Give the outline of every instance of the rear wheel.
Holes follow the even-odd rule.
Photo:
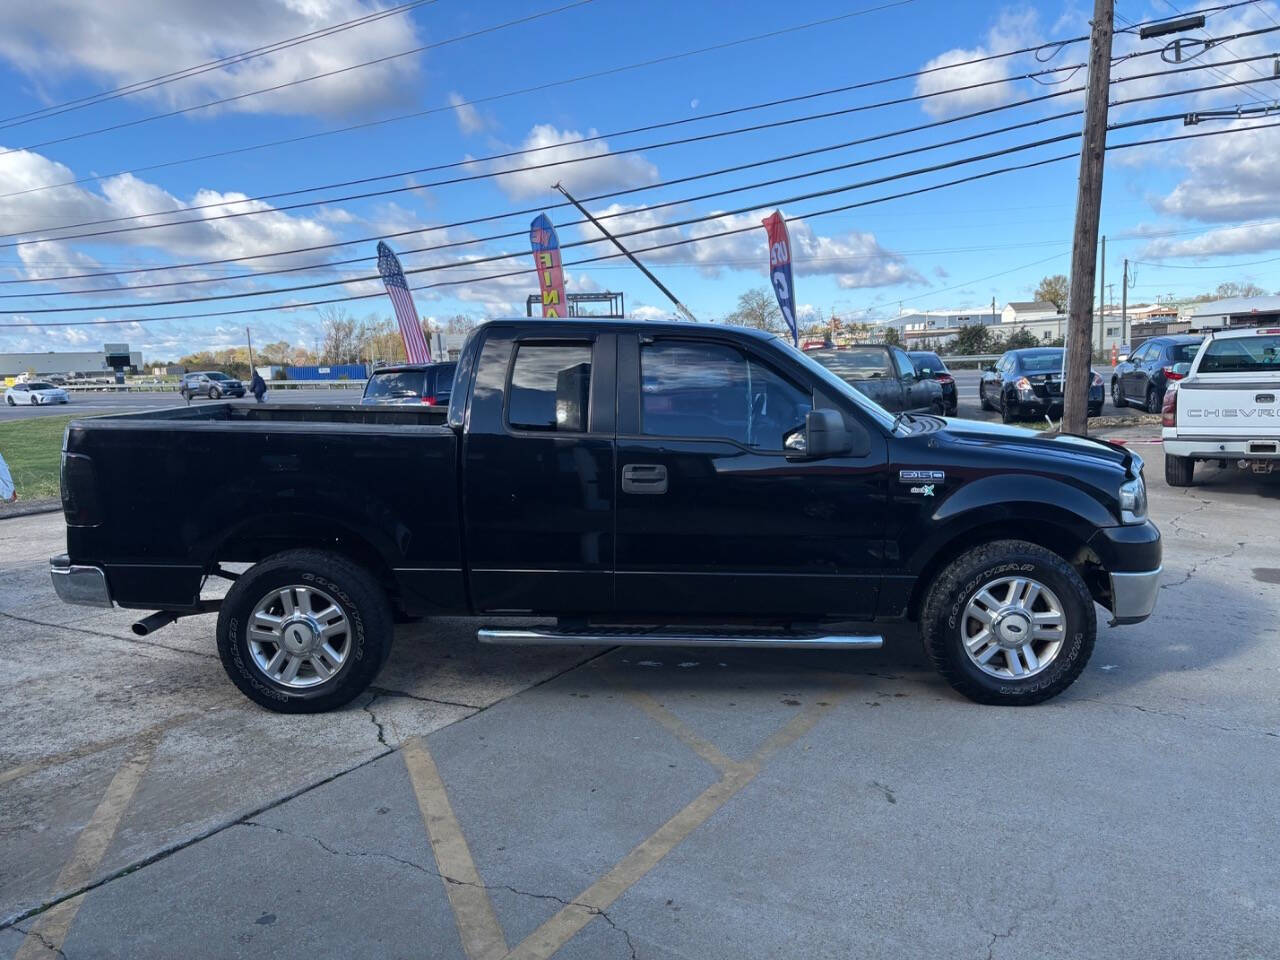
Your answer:
[[[222,603],[217,629],[219,653],[228,676],[245,695],[263,707],[280,713],[310,713],[339,708],[368,688],[388,655],[393,635],[392,614],[386,593],[369,572],[343,557],[318,550],[297,550],[281,553],[258,564],[238,578]]]
[[[1006,400],[1001,399],[1000,410],[1002,422],[1007,424],[1016,422],[1018,418],[1017,413],[1017,409]]]
[[[1194,468],[1195,464],[1193,458],[1165,454],[1165,477],[1167,485],[1179,487],[1191,486],[1193,482]]]
[[[1120,382],[1118,378],[1113,378],[1111,385],[1111,393],[1113,405],[1118,409],[1127,407],[1127,402],[1123,395]]]
[[[1161,399],[1158,392],[1154,386],[1150,386],[1147,391],[1145,409],[1147,413],[1154,414],[1159,414],[1161,411]]]
[[[1096,636],[1096,619],[1092,597],[1076,570],[1062,557],[1033,543],[1004,539],[977,547],[955,559],[937,575],[925,598],[921,615],[921,630],[925,651],[944,678],[958,691],[977,703],[1028,706],[1052,698],[1074,682],[1090,658]]]

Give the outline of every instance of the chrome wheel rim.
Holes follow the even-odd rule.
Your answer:
[[[975,593],[966,605],[960,627],[963,647],[971,662],[987,675],[1002,679],[1025,679],[1042,672],[1052,664],[1062,648],[1066,633],[1066,616],[1059,598],[1047,585],[1028,577],[1004,577],[989,582]]]
[[[352,647],[351,627],[347,612],[328,594],[312,586],[290,585],[271,590],[254,607],[248,625],[248,647],[256,666],[273,682],[291,689],[314,688],[331,680],[347,661]]]

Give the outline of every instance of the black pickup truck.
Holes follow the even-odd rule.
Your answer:
[[[901,348],[886,344],[863,344],[843,348],[812,351],[810,355],[888,412],[900,412],[945,414],[946,400],[941,384],[932,378],[920,374],[908,354]]]
[[[1141,459],[1118,445],[927,415],[889,414],[823,366],[771,335],[726,326],[645,322],[515,320],[490,322],[473,333],[462,351],[449,407],[210,405],[74,421],[67,430],[61,472],[69,552],[50,561],[55,590],[66,601],[155,611],[134,626],[142,634],[184,615],[218,610],[217,645],[229,677],[256,703],[284,712],[318,711],[344,704],[371,683],[389,653],[395,614],[554,618],[545,628],[480,627],[481,642],[870,648],[882,645],[876,629],[837,629],[836,624],[918,620],[926,650],[945,678],[964,695],[984,703],[1035,704],[1067,688],[1083,669],[1096,640],[1095,601],[1111,611],[1113,624],[1143,621],[1153,610],[1161,567],[1160,533],[1148,520]],[[201,597],[210,576],[235,580],[221,600]]]

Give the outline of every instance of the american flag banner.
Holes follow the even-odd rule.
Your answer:
[[[395,311],[409,363],[427,363],[432,361],[431,351],[422,330],[400,262],[394,253],[385,242],[378,242],[378,268]]]

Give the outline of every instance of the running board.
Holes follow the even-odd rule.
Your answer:
[[[576,631],[545,629],[518,629],[482,628],[476,633],[479,643],[494,645],[576,645],[787,648],[792,649],[880,649],[884,639],[877,635],[748,634],[743,635],[655,631],[638,633],[621,630],[590,630]]]

